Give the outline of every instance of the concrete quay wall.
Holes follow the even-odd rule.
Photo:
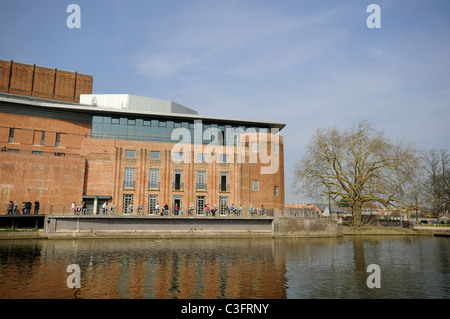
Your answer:
[[[269,217],[261,218],[241,218],[219,217],[169,217],[125,216],[104,216],[100,217],[82,216],[49,216],[45,230],[49,238],[74,237],[86,238],[95,237],[122,238],[137,237],[244,237],[272,236],[273,232],[273,218]]]
[[[76,238],[97,238],[101,237],[114,238],[163,237],[333,237],[342,235],[341,226],[328,219],[271,217],[186,217],[180,216],[168,217],[122,216],[48,216],[44,232],[48,234],[48,238],[61,238],[65,237]]]
[[[276,213],[274,217],[232,217],[228,216],[214,217],[206,216],[202,217],[196,216],[97,216],[90,215],[86,216],[58,216],[48,215],[36,216],[42,219],[43,228],[39,227],[39,231],[16,231],[0,232],[0,239],[41,238],[154,238],[162,237],[173,238],[186,238],[226,237],[333,237],[342,235],[342,227],[330,219],[279,217]],[[24,224],[25,216],[9,216],[14,221],[7,221],[5,230],[13,229],[10,225]]]
[[[330,219],[305,218],[287,217],[280,217],[275,223],[274,231],[276,236],[281,237],[334,237],[343,235],[343,226]]]

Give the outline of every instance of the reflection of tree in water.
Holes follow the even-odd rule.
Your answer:
[[[364,255],[364,247],[363,238],[357,237],[353,239],[353,246],[355,270],[359,273],[360,272],[365,272],[366,270],[365,260]]]

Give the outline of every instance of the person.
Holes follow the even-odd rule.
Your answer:
[[[189,215],[193,215],[194,210],[194,206],[192,202],[189,210]]]
[[[206,209],[206,216],[209,216],[209,211],[210,207],[209,209],[209,203],[207,203],[206,206],[205,211]]]
[[[27,202],[23,201],[22,206],[22,214],[26,215],[24,214],[28,213],[26,211],[26,203]]]
[[[26,209],[28,214],[31,214],[32,204],[32,203],[28,201],[27,203],[26,201]]]
[[[137,211],[138,215],[141,215],[143,211],[143,206],[140,204],[139,203]]]
[[[12,201],[9,201],[8,209],[7,211],[7,215],[11,215],[13,213],[14,205]]]
[[[252,217],[253,215],[253,208],[251,203],[249,207],[249,212]]]
[[[178,215],[178,208],[177,203],[175,203],[174,210],[174,215]]]
[[[16,203],[14,203],[13,214],[13,215],[17,214],[17,213],[18,209],[17,211],[18,204]]]
[[[87,213],[87,207],[85,202],[83,202],[82,205],[82,215],[86,215]]]
[[[161,215],[163,215],[167,213],[168,216],[169,212],[169,207],[167,203],[164,205],[164,207],[163,214]]]
[[[160,207],[159,209],[159,205],[157,202],[155,206],[155,210],[154,214],[156,215],[159,213]]]
[[[76,215],[76,205],[74,201],[71,206],[71,211],[73,215]]]
[[[230,209],[230,213],[234,213],[234,209],[235,209],[234,203],[232,203],[229,209]]]
[[[264,207],[265,206],[261,205],[261,216],[265,216],[265,212]]]
[[[105,201],[102,206],[102,214],[105,214],[106,216],[107,210],[107,205]]]
[[[39,201],[35,201],[34,206],[34,214],[38,214],[40,208],[40,204]]]
[[[212,208],[212,215],[215,216],[216,211],[217,213],[217,207],[215,203]]]

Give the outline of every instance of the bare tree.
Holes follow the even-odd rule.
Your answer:
[[[384,136],[382,132],[376,131],[367,121],[360,121],[356,127],[342,132],[335,127],[327,129],[317,129],[311,140],[305,155],[295,168],[295,185],[299,186],[298,191],[303,192],[310,197],[324,199],[330,196],[336,201],[346,201],[353,210],[353,226],[359,227],[361,223],[361,210],[364,202],[377,202],[385,206],[396,205],[402,201],[403,185],[413,179],[415,169],[418,165],[417,151],[411,146],[401,142],[394,143]]]
[[[444,215],[450,203],[450,170],[449,166],[450,162],[450,156],[447,152],[447,150],[440,150],[439,152],[434,149],[430,149],[426,154],[424,158],[424,165],[427,175],[427,179],[425,180],[424,187],[425,195],[429,203],[437,215],[439,223],[441,217]]]

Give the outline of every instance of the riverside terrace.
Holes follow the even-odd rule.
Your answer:
[[[296,217],[285,217],[282,211],[280,215],[277,209],[261,216],[260,213],[254,215],[242,212],[241,217],[236,214],[208,215],[178,215],[168,214],[163,216],[154,214],[150,215],[110,215],[105,214],[95,215],[0,215],[1,228],[19,227],[25,219],[37,218],[40,224],[36,227],[42,230],[35,232],[7,232],[0,233],[0,238],[124,238],[167,238],[244,237],[333,237],[342,235],[342,226],[330,218],[319,218],[315,212],[309,211],[298,212]]]

